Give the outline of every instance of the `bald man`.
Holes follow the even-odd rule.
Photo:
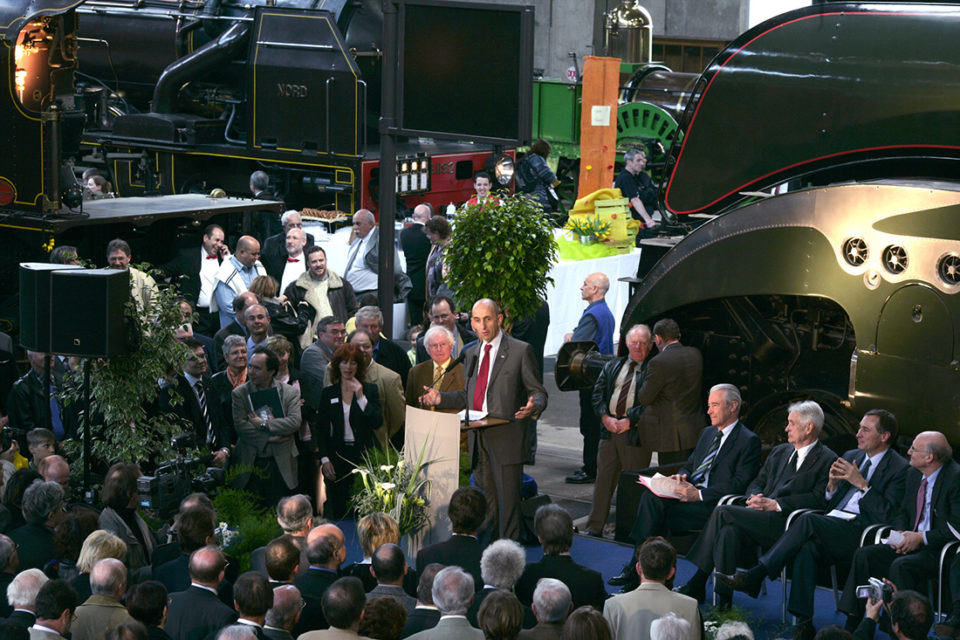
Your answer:
[[[284,212],[280,219],[282,231],[268,237],[263,241],[261,253],[261,260],[265,266],[268,273],[280,282],[289,252],[289,247],[287,246],[288,236],[291,230],[297,229],[303,232],[304,244],[301,250],[314,245],[315,241],[313,235],[303,231],[303,223],[300,213],[296,210],[289,210]],[[285,286],[281,286],[280,291],[284,291]]]
[[[168,614],[164,629],[173,638],[204,638],[237,620],[237,612],[222,602],[217,595],[217,590],[224,577],[227,562],[221,551],[216,546],[206,546],[193,552],[189,559],[190,587],[184,591],[170,594],[168,602]]]
[[[856,550],[840,602],[839,609],[848,614],[848,628],[855,628],[863,617],[865,601],[857,598],[856,587],[865,584],[870,576],[888,576],[901,591],[906,589],[921,590],[925,588],[927,580],[938,574],[940,552],[945,543],[954,539],[948,525],[960,526],[960,465],[952,459],[953,452],[944,434],[934,431],[926,431],[917,435],[908,451],[909,461],[902,503],[892,523],[894,531],[888,539],[889,544],[876,544],[862,547]]]
[[[588,304],[573,332],[566,334],[565,341],[591,341],[597,344],[600,353],[613,355],[614,351],[613,336],[615,325],[615,318],[605,302],[605,296],[610,286],[609,278],[604,273],[593,273],[586,277],[580,289],[581,296]],[[595,482],[597,472],[597,453],[602,426],[599,417],[594,413],[592,403],[593,389],[579,389],[580,411],[579,429],[584,439],[583,466],[565,479],[566,483],[583,484]]]
[[[378,290],[379,256],[379,236],[375,217],[369,210],[360,209],[353,216],[353,239],[348,250],[348,260],[342,276],[352,285],[357,300],[369,292],[377,296]],[[409,278],[400,269],[399,255],[394,247],[394,300],[405,300],[412,288]]]
[[[41,459],[38,470],[45,481],[58,483],[66,492],[69,489],[70,469],[68,462],[61,456],[57,455],[51,455]]]
[[[413,287],[408,298],[408,308],[411,324],[421,324],[423,320],[423,307],[426,300],[426,265],[432,246],[424,231],[424,224],[433,214],[433,207],[427,203],[421,203],[414,208],[412,216],[413,223],[401,231],[399,241],[405,257],[407,275],[410,279]]]
[[[215,283],[214,296],[211,300],[211,312],[219,312],[221,330],[237,318],[232,303],[236,296],[248,290],[254,278],[260,275],[266,275],[266,271],[259,259],[260,253],[260,244],[257,239],[250,236],[242,236],[237,242],[235,252],[221,264],[214,279]]]
[[[340,566],[346,560],[346,551],[344,533],[334,524],[323,524],[312,529],[307,536],[307,555],[309,563],[308,570],[294,579],[294,584],[302,594],[306,605],[300,620],[295,629],[294,636],[298,637],[306,631],[327,628],[327,623],[320,605],[321,598],[326,591],[339,577]]]
[[[98,561],[93,567],[90,573],[91,596],[81,605],[76,608],[74,621],[71,626],[72,640],[98,640],[103,637],[106,631],[121,623],[133,620],[122,604],[127,585],[127,571],[125,565],[117,559],[107,558]]]
[[[471,322],[478,337],[478,343],[466,350],[465,367],[468,374],[465,390],[440,393],[435,389],[427,389],[422,397],[425,406],[437,406],[441,409],[462,409],[468,407],[472,410],[486,412],[490,417],[507,423],[468,431],[468,441],[471,459],[475,460],[474,475],[487,500],[487,514],[480,531],[481,541],[503,537],[518,540],[520,529],[520,493],[527,421],[538,416],[547,407],[547,393],[541,382],[538,369],[531,345],[505,335],[501,330],[503,315],[497,303],[489,299],[482,299],[473,304]]]

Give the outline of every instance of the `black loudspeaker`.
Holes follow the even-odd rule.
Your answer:
[[[81,266],[43,263],[21,263],[19,271],[20,313],[20,345],[29,350],[39,352],[51,352],[51,279],[53,271],[64,270],[80,270]]]
[[[130,297],[130,280],[128,271],[109,269],[83,269],[74,271],[55,271],[51,280],[51,351],[56,354],[95,358],[108,358],[126,353],[127,335],[124,313],[125,306]]]

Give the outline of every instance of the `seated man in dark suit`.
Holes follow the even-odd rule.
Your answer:
[[[528,630],[521,630],[517,640],[560,640],[565,620],[573,609],[571,593],[567,585],[555,578],[540,578],[533,593],[532,609],[537,620],[536,626]]]
[[[659,497],[648,490],[643,491],[634,524],[630,535],[636,546],[633,559],[625,565],[620,574],[608,581],[614,585],[625,585],[624,591],[630,591],[639,586],[639,577],[634,569],[639,548],[649,537],[663,534],[669,531],[678,532],[696,530],[705,525],[719,499],[725,495],[743,493],[760,468],[761,439],[738,420],[741,398],[738,388],[730,384],[719,384],[711,389],[708,398],[708,412],[712,425],[703,429],[696,447],[684,468],[672,479],[676,481],[675,499]]]
[[[474,586],[478,589],[484,585],[481,576],[480,562],[483,550],[477,538],[477,531],[484,521],[486,510],[486,500],[483,492],[476,488],[467,486],[457,489],[452,495],[448,511],[453,533],[450,539],[425,547],[418,552],[416,560],[417,570],[422,571],[428,564],[438,563],[444,566],[456,565],[461,567],[474,578]]]
[[[420,568],[420,577],[417,590],[417,600],[415,609],[409,613],[400,638],[405,638],[421,631],[435,627],[439,620],[441,614],[433,599],[432,591],[435,577],[444,566],[435,562]]]
[[[216,544],[215,527],[216,513],[205,506],[191,506],[180,511],[176,519],[176,532],[178,545],[181,553],[179,557],[153,568],[153,578],[163,584],[169,594],[186,590],[192,584],[189,568],[189,560],[193,552],[206,546]],[[233,598],[232,584],[225,579],[219,583],[217,591],[222,602],[232,606]]]
[[[257,640],[266,640],[263,629],[266,613],[273,605],[274,598],[273,591],[265,577],[254,571],[248,571],[241,575],[237,580],[234,591],[235,597],[234,605],[238,613],[237,624],[248,625],[254,632]]]
[[[36,599],[41,587],[49,580],[40,569],[28,569],[17,574],[7,588],[7,597],[13,611],[7,618],[26,629],[33,625],[36,620]]]
[[[864,601],[857,597],[855,588],[874,576],[887,576],[900,590],[925,588],[927,579],[937,577],[941,551],[945,543],[954,539],[949,526],[960,527],[960,486],[958,482],[960,467],[952,458],[953,452],[944,434],[928,430],[916,436],[908,452],[910,468],[906,471],[905,488],[902,503],[891,523],[899,541],[891,540],[889,544],[868,545],[857,549],[838,608],[848,614],[847,630],[855,630],[864,612]]]
[[[306,573],[310,563],[307,556],[307,536],[313,526],[313,508],[310,498],[303,494],[281,498],[277,505],[277,522],[280,526],[283,533],[290,536],[300,550],[300,557],[298,575]],[[265,561],[266,546],[255,549],[250,555],[250,568],[267,576]]]
[[[339,570],[346,557],[345,539],[343,533],[335,524],[323,524],[312,529],[307,537],[307,554],[309,565],[307,572],[296,577],[293,583],[301,592],[306,603],[305,611],[295,629],[295,638],[307,631],[329,628],[320,603],[325,592],[339,577]]]
[[[267,576],[271,588],[276,588],[285,584],[292,584],[297,574],[300,560],[300,549],[293,541],[291,536],[285,534],[271,540],[266,546],[264,555]]]
[[[601,612],[608,595],[604,587],[603,580],[599,572],[577,564],[569,554],[573,538],[573,523],[570,514],[560,506],[553,504],[541,506],[536,512],[534,522],[535,530],[544,552],[544,557],[539,561],[527,564],[516,586],[515,592],[520,602],[528,606],[532,604],[534,591],[541,578],[554,578],[563,582],[571,591],[574,609],[588,604]]]
[[[223,580],[227,563],[226,559],[217,547],[207,546],[193,552],[190,557],[189,568],[191,583],[186,590],[170,594],[165,631],[173,638],[183,640],[201,640],[237,619],[237,612],[219,600],[216,591]]]
[[[800,640],[811,640],[815,632],[812,623],[817,571],[819,566],[834,563],[845,563],[854,555],[863,529],[870,525],[890,522],[903,498],[907,462],[891,448],[897,437],[897,420],[888,410],[869,410],[862,419],[857,433],[858,449],[848,451],[831,466],[825,497],[827,514],[809,513],[800,516],[770,550],[761,556],[758,564],[747,571],[739,571],[734,575],[718,574],[717,579],[731,589],[743,591],[754,597],[758,595],[764,577],[776,578],[788,563],[792,563],[792,580],[787,609],[798,619],[796,634]]]
[[[838,456],[818,440],[823,427],[824,415],[820,406],[812,401],[797,402],[789,407],[786,430],[788,442],[777,446],[770,453],[761,471],[745,492],[747,499],[744,505],[723,505],[715,509],[702,533],[698,536],[686,557],[698,567],[696,574],[678,591],[703,602],[705,598],[705,583],[714,567],[723,574],[735,571],[740,553],[753,551],[758,545],[765,549],[770,547],[781,537],[790,511],[803,508],[822,508],[829,469]],[[733,594],[718,585],[716,589],[719,606],[728,608]]]
[[[302,606],[301,608],[302,597],[299,590],[294,585],[283,585],[273,589],[273,606],[267,611],[263,628],[263,634],[269,640],[293,640],[292,633],[301,616]]]

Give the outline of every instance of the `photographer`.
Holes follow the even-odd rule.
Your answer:
[[[887,580],[884,581],[893,588],[893,595],[888,608],[891,624],[891,638],[898,640],[926,640],[933,621],[933,611],[927,598],[913,590],[896,591],[896,587]],[[884,600],[870,597],[866,605],[866,614],[854,633],[855,640],[873,640],[877,624],[885,605]]]

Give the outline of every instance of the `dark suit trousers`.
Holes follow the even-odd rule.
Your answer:
[[[926,593],[924,579],[936,576],[939,568],[939,549],[931,549],[924,547],[913,553],[899,556],[889,545],[878,544],[860,548],[856,551],[840,602],[839,609],[845,613],[863,616],[865,601],[856,599],[856,587],[867,583],[869,577],[888,577],[900,590],[911,589]]]
[[[580,409],[579,429],[584,439],[583,454],[583,469],[586,474],[592,476],[597,476],[597,455],[602,425],[594,412],[592,405],[593,389],[581,389],[579,393]]]
[[[742,506],[727,505],[716,508],[707,523],[706,527],[693,544],[685,557],[706,573],[715,568],[722,573],[731,574],[735,571],[739,560],[744,557],[755,558],[756,547],[768,548],[775,544],[782,534],[787,515],[783,512],[761,511]]]
[[[787,609],[801,620],[809,620],[812,616],[818,566],[839,563],[846,563],[855,553],[863,527],[859,517],[850,522],[820,514],[805,514],[798,519],[769,551],[761,557],[760,561],[771,578],[776,578],[787,563],[792,561],[792,582]]]
[[[621,470],[639,470],[648,467],[651,459],[651,451],[645,448],[632,446],[627,443],[627,433],[621,434],[610,434],[609,438],[600,440],[596,459],[597,473],[594,487],[592,508],[586,526],[586,531],[595,533],[601,532],[608,516],[613,493],[617,486]]]
[[[486,497],[487,509],[485,519],[480,530],[480,540],[491,541],[500,538],[519,540],[520,528],[520,497],[522,482],[522,463],[512,464],[504,464],[491,455],[483,441],[482,429],[477,435],[477,462],[474,468],[474,477]],[[519,424],[515,428],[525,428],[525,425]]]
[[[677,500],[660,498],[644,488],[635,521],[630,534],[631,539],[639,546],[648,538],[652,536],[663,535],[670,532],[686,532],[701,529],[707,521],[715,507],[714,503],[692,502],[681,502]]]

